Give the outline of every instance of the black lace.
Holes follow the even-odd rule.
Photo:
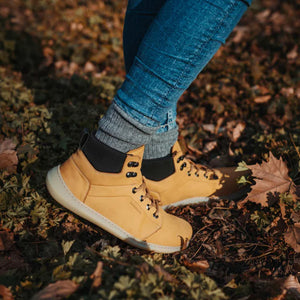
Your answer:
[[[218,179],[218,177],[215,172],[215,170],[207,166],[199,164],[197,164],[190,160],[185,157],[185,155],[180,155],[177,159],[177,163],[180,163],[182,160],[182,163],[180,167],[180,170],[182,170],[188,167],[189,167],[189,170],[187,172],[188,176],[192,176],[191,175],[195,169],[195,173],[194,173],[196,177],[199,177],[199,171],[204,171],[203,174],[203,175],[205,178],[209,178],[209,174],[211,173],[213,177],[212,179]],[[176,151],[174,151],[172,154],[173,158],[174,157],[179,153]]]
[[[150,204],[146,204],[146,209],[149,210],[150,210],[151,206],[155,208],[155,212],[153,213],[153,217],[156,218],[160,217],[159,216],[158,211],[159,213],[159,205],[160,201],[158,199],[154,199],[147,189],[145,181],[145,177],[143,177],[142,182],[142,184],[137,187],[135,187],[132,189],[132,193],[134,193],[134,194],[139,190],[145,191],[145,194],[140,196],[140,202],[142,202],[146,199],[148,199],[150,200]],[[128,167],[138,167],[139,165],[139,163],[134,161],[130,161],[128,164]],[[126,177],[135,177],[137,176],[137,172],[127,172],[126,175]]]

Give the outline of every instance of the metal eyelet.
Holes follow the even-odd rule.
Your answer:
[[[126,175],[127,178],[132,177],[136,177],[137,175],[137,173],[135,172],[127,172]]]
[[[185,162],[181,165],[180,169],[181,171],[186,167],[186,163]]]
[[[208,177],[205,173],[203,176],[207,179],[208,179]]]
[[[199,174],[195,172],[196,177],[199,177]]]
[[[138,167],[139,165],[139,163],[134,161],[130,161],[127,165],[129,167]]]
[[[157,219],[159,216],[160,215],[158,215],[154,213],[153,212],[153,217]]]
[[[135,186],[132,190],[132,193],[135,194],[137,189]]]
[[[178,163],[184,159],[184,158],[185,157],[181,156],[177,159],[177,163]]]
[[[151,205],[147,204],[146,209],[149,210],[150,210],[150,206]]]
[[[191,173],[189,172],[187,172],[188,176],[191,176]]]
[[[140,202],[143,202],[144,200],[143,195],[141,195],[140,198]]]

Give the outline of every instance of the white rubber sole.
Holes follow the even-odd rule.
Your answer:
[[[162,206],[163,209],[165,210],[172,207],[178,207],[188,205],[193,205],[201,203],[206,202],[209,200],[209,197],[194,197],[192,198],[185,199],[171,204],[170,204]]]
[[[47,174],[46,181],[46,185],[49,192],[54,199],[59,203],[66,208],[84,219],[89,221],[105,230],[120,239],[133,246],[146,250],[153,251],[161,253],[171,253],[176,252],[181,250],[180,246],[175,247],[173,246],[165,246],[154,244],[148,243],[144,241],[137,239],[133,236],[111,221],[85,204],[75,197],[66,185],[61,175],[60,170],[60,165],[51,169]]]
[[[202,203],[206,203],[211,198],[209,197],[194,197],[192,198],[188,198],[177,202],[162,206],[163,209],[165,210],[169,208],[175,207],[179,207],[189,205],[194,205]],[[230,195],[222,197],[214,198],[217,199],[222,199],[233,200],[233,201],[241,199],[244,196],[249,192],[249,187],[247,187],[245,188],[235,192]]]

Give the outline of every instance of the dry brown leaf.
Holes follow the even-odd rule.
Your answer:
[[[0,141],[0,170],[5,170],[9,173],[12,173],[16,171],[16,167],[18,163],[18,160],[17,153],[15,150],[16,144],[10,139],[5,138],[4,141]]]
[[[217,143],[216,141],[212,141],[207,143],[206,143],[203,148],[203,153],[207,153],[213,150],[217,147]]]
[[[292,275],[289,275],[289,276],[285,281],[283,285],[283,288],[287,290],[290,289],[296,289],[299,293],[300,291],[300,285],[298,280],[296,276]]]
[[[101,285],[102,281],[103,264],[103,262],[99,261],[98,260],[96,268],[93,273],[93,274],[90,275],[90,278],[93,279],[92,288],[96,289],[97,288]]]
[[[14,243],[14,235],[13,233],[8,231],[9,230],[1,230],[0,233],[0,251],[3,251],[11,249],[11,248]]]
[[[255,98],[254,101],[256,103],[264,103],[268,102],[271,98],[271,95],[266,95],[264,96],[260,96]]]
[[[268,206],[268,194],[283,193],[289,191],[294,185],[292,180],[288,174],[288,169],[286,163],[281,159],[276,159],[270,151],[268,162],[262,162],[262,164],[248,165],[247,166],[252,172],[252,174],[255,179],[256,184],[252,186],[251,191],[245,200],[250,201],[260,204],[265,207]]]
[[[300,223],[296,223],[288,226],[288,229],[286,233],[284,234],[285,242],[295,250],[295,252],[300,253]]]
[[[13,300],[14,298],[10,290],[10,289],[3,285],[0,285],[0,296],[1,296],[3,300]]]
[[[159,265],[154,265],[154,268],[160,277],[161,276],[165,281],[169,282],[178,283],[178,281],[174,276],[169,273]]]
[[[235,127],[232,132],[232,136],[231,138],[233,142],[236,142],[238,140],[241,135],[241,134],[244,130],[246,126],[245,122],[239,122]]]
[[[69,296],[76,291],[79,285],[70,280],[60,280],[47,286],[39,292],[33,296],[32,300],[58,300]]]
[[[183,255],[182,257],[182,261],[185,266],[192,271],[200,273],[204,273],[209,267],[209,264],[207,260],[201,260],[192,262],[188,259],[186,255]]]
[[[298,45],[295,45],[291,51],[287,54],[287,58],[291,60],[296,59],[298,55]]]

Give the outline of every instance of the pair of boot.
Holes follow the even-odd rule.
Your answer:
[[[162,179],[157,173],[162,169],[158,160],[146,164],[142,168],[144,146],[123,154],[99,142],[93,134],[85,133],[78,149],[64,164],[55,167],[48,172],[46,182],[48,190],[54,199],[66,208],[83,218],[97,225],[122,240],[138,248],[164,253],[180,252],[182,244],[187,245],[192,236],[192,228],[188,222],[164,211],[166,207],[200,203],[207,200],[212,196],[221,196],[228,195],[237,190],[236,178],[241,175],[232,168],[226,168],[212,170],[192,162],[183,155],[178,142],[173,146],[168,162],[169,175]]]

